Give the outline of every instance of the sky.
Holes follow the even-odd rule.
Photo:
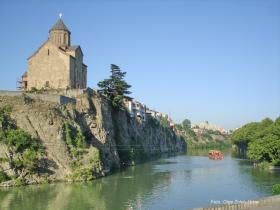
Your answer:
[[[46,1],[28,0],[23,1],[1,0],[0,7],[0,38],[1,42],[0,59],[0,90],[16,90],[16,80],[27,70],[27,59],[48,37],[48,32],[58,19],[58,13],[63,13],[63,20],[71,32],[71,41],[73,45],[81,45],[84,55],[84,63],[88,65],[88,86],[95,89],[99,81],[109,76],[110,64],[117,64],[122,70],[127,72],[126,81],[132,85],[132,97],[145,104],[150,108],[169,114],[177,123],[188,117],[194,124],[205,120],[229,129],[233,129],[252,121],[259,121],[267,116],[274,119],[280,115],[280,0],[274,0],[98,0],[50,0]]]

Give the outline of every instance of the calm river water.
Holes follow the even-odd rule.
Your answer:
[[[211,205],[211,200],[217,202],[254,199],[259,197],[271,195],[271,186],[276,183],[280,183],[280,172],[266,172],[255,169],[250,166],[246,160],[231,157],[230,154],[226,155],[224,160],[218,161],[209,160],[205,152],[191,152],[190,150],[189,154],[178,156],[168,157],[131,167],[121,172],[92,182],[71,184],[67,183],[62,183],[54,184],[3,189],[0,190],[0,209],[19,210],[38,210],[42,209],[55,210],[84,210],[88,209],[105,210],[169,210],[185,210],[189,208],[207,206]]]

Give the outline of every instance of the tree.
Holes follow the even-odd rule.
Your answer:
[[[187,129],[190,129],[191,127],[191,121],[189,119],[185,119],[182,123],[183,127]]]
[[[248,158],[255,162],[268,162],[274,165],[280,165],[280,118],[278,118],[273,122],[271,119],[267,118],[259,122],[255,122],[247,124],[232,133],[231,138],[233,142],[239,147],[243,145],[247,148],[247,154]]]
[[[111,75],[109,79],[105,79],[97,84],[100,89],[100,92],[105,95],[112,101],[112,105],[116,108],[121,107],[124,96],[131,93],[128,89],[131,87],[124,79],[126,72],[122,72],[120,68],[117,65],[111,64]]]

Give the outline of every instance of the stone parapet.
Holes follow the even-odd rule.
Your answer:
[[[56,103],[63,105],[66,104],[70,104],[70,103],[74,104],[76,103],[76,99],[75,98],[71,98],[63,95],[60,95],[48,93],[39,94],[41,93],[31,93],[20,91],[10,91],[0,90],[0,96],[11,97],[27,96],[32,99]]]
[[[233,202],[233,204],[228,204],[214,205],[209,207],[197,208],[189,209],[192,210],[253,210],[256,208],[264,207],[274,205],[280,205],[280,195],[276,195],[278,196],[274,196],[266,197],[254,200],[249,200],[236,203]]]

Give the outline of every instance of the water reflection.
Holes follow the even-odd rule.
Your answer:
[[[188,155],[165,158],[136,166],[116,174],[92,182],[84,183],[64,183],[4,189],[0,189],[0,209],[18,210],[33,209],[45,210],[78,209],[118,210],[129,209],[153,209],[158,210],[173,209],[177,210],[210,205],[210,200],[241,200],[250,199],[262,196],[270,195],[271,185],[280,181],[280,177],[279,173],[271,173],[255,169],[250,166],[247,161],[240,159],[232,158],[227,151],[223,151],[226,155],[223,161],[215,161],[209,160],[207,156],[209,150],[197,150],[191,151]]]

